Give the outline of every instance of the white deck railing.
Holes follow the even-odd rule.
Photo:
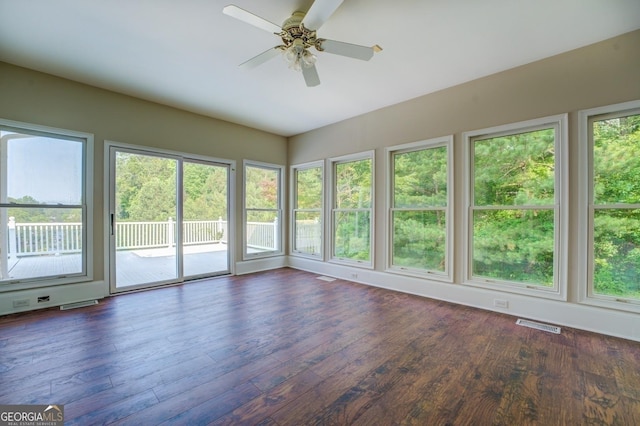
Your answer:
[[[10,220],[9,225],[9,255],[14,253],[18,256],[34,255],[53,253],[63,254],[80,252],[82,248],[82,223],[17,223],[13,224]]]
[[[17,223],[10,217],[8,225],[8,248],[9,256],[15,255],[19,257],[28,256],[54,254],[77,253],[82,252],[82,223]],[[165,222],[116,222],[116,250],[151,248],[175,245],[176,223],[171,219]],[[227,221],[220,219],[203,221],[197,220],[183,222],[183,235],[184,245],[227,243]],[[257,232],[254,238],[257,246],[268,246],[272,241],[259,239],[262,232]],[[258,228],[270,227],[272,237],[274,223],[261,223],[251,227]]]
[[[317,221],[306,221],[300,220],[295,222],[295,241],[294,250],[305,253],[317,254],[321,254],[321,243],[322,234],[321,223]]]

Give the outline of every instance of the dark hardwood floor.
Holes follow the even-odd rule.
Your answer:
[[[181,425],[215,424],[308,425],[380,425],[403,424],[428,425],[564,425],[599,424],[640,425],[640,343],[565,328],[557,335],[518,326],[514,317],[337,280],[328,283],[309,273],[287,269],[244,276],[228,277],[113,297],[91,307],[68,311],[48,310],[0,317],[0,404],[64,404],[66,424]]]

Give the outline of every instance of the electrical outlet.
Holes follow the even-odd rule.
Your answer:
[[[503,299],[494,299],[494,307],[508,309],[508,301]]]
[[[16,299],[18,300],[13,300],[13,308],[18,308],[27,307],[31,304],[30,303],[29,299]]]

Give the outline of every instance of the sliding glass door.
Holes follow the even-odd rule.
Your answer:
[[[190,279],[230,273],[229,249],[227,250],[229,165],[208,161],[190,159],[179,156],[112,146],[110,150],[110,209],[109,213],[110,249],[110,279],[112,292],[117,292],[179,282]]]
[[[228,193],[229,167],[225,165],[193,161],[183,161],[183,206],[182,237],[184,276],[189,277],[225,273],[229,273],[228,230]]]

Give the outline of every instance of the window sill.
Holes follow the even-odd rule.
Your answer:
[[[580,299],[580,304],[615,310],[636,313],[640,313],[640,301],[627,301],[623,299],[612,296],[587,296]]]
[[[409,268],[397,267],[391,266],[393,267],[386,268],[385,272],[389,273],[417,278],[426,279],[445,282],[448,283],[452,283],[453,281],[452,277],[444,272],[423,270],[413,269]]]
[[[465,281],[461,284],[469,286],[488,289],[501,292],[518,294],[560,301],[567,301],[566,292],[556,288],[547,288],[539,286],[530,285],[506,282],[507,281],[473,279]]]

